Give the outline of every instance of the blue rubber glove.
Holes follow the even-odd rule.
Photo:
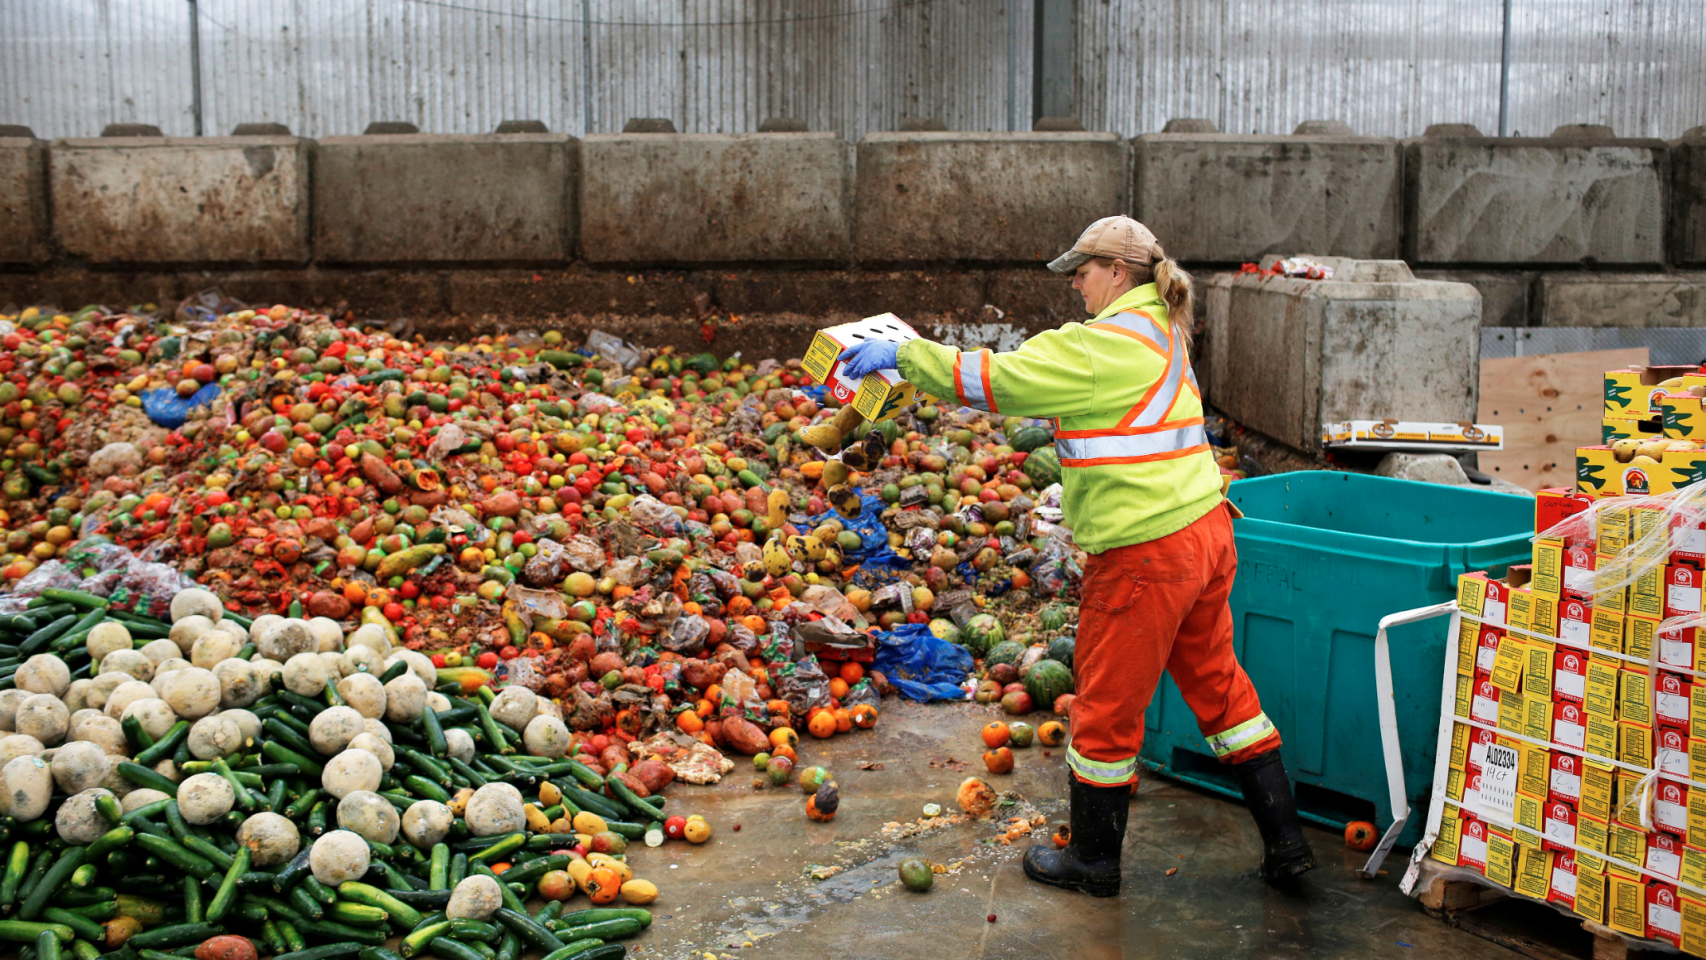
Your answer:
[[[859,380],[872,373],[885,369],[894,368],[897,362],[898,343],[884,340],[867,340],[844,350],[839,357],[842,362],[842,372],[848,379]]]

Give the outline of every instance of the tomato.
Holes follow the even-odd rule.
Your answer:
[[[443,668],[448,666],[445,656],[442,654],[433,654],[430,659],[435,668]]]
[[[664,823],[664,831],[666,836],[671,839],[682,839],[684,835],[686,820],[684,816],[676,815],[666,819]]]
[[[499,659],[497,654],[491,651],[487,651],[480,654],[477,660],[477,665],[483,669],[491,669],[497,665]]]

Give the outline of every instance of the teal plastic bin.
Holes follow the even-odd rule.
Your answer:
[[[1380,736],[1372,651],[1378,623],[1386,615],[1453,599],[1458,574],[1483,569],[1501,577],[1509,564],[1529,561],[1534,502],[1532,498],[1342,472],[1302,471],[1234,482],[1228,496],[1246,516],[1234,522],[1239,565],[1231,600],[1237,654],[1260,694],[1264,710],[1281,732],[1284,759],[1305,818],[1338,829],[1351,820],[1370,820],[1383,832],[1392,822]],[[1448,620],[1441,618],[1392,628],[1388,634],[1407,793],[1415,810],[1426,811],[1433,773]],[[1174,683],[1167,677],[1147,712],[1142,760],[1150,770],[1238,798],[1231,772],[1216,761]],[[1413,816],[1397,843],[1412,846],[1420,837],[1425,816]]]

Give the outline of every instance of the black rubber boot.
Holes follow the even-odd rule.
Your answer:
[[[1106,787],[1088,785],[1068,773],[1071,835],[1067,847],[1058,849],[1044,843],[1032,843],[1023,857],[1023,870],[1028,877],[1038,882],[1090,894],[1096,897],[1110,897],[1119,894],[1121,852],[1132,793],[1129,785]]]
[[[1272,885],[1282,885],[1316,866],[1310,846],[1302,830],[1290,784],[1279,751],[1271,750],[1244,762],[1231,765],[1263,840],[1264,852],[1260,867],[1262,878]]]

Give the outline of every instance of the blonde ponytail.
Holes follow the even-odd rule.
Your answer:
[[[1168,313],[1175,338],[1185,347],[1188,355],[1192,345],[1192,331],[1195,323],[1194,310],[1194,287],[1192,277],[1174,261],[1163,254],[1153,264],[1153,277],[1159,294],[1168,307]]]

